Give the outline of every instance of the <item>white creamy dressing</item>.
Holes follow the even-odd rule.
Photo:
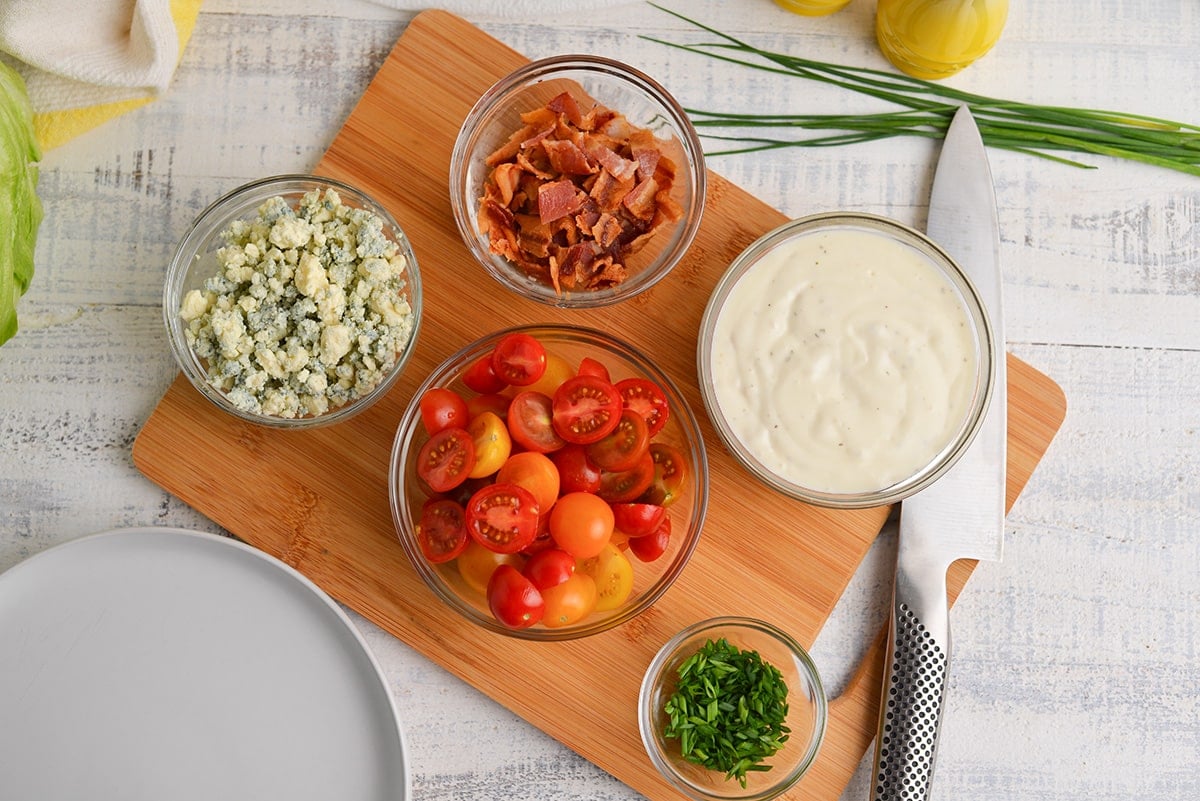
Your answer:
[[[734,284],[717,318],[710,347],[714,392],[721,412],[738,441],[768,470],[803,487],[830,493],[868,492],[886,488],[919,472],[952,441],[968,413],[974,391],[978,359],[972,326],[956,289],[929,258],[903,243],[870,231],[844,229],[807,233],[780,244],[761,258]]]

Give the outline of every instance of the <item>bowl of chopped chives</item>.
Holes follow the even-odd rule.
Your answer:
[[[718,617],[691,624],[663,645],[645,672],[639,695],[639,727],[644,746],[653,764],[667,781],[690,798],[706,801],[763,801],[777,797],[795,785],[815,761],[827,726],[827,701],[817,668],[804,648],[790,635],[770,623],[745,617]]]

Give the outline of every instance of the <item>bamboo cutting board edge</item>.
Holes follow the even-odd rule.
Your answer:
[[[699,403],[693,359],[681,360],[672,350],[693,348],[701,305],[694,302],[733,254],[784,217],[713,174],[704,226],[692,250],[671,279],[641,297],[606,311],[567,317],[527,301],[492,291],[473,318],[502,314],[506,323],[566,319],[621,332],[636,324],[634,344],[656,355],[663,352],[702,424],[713,467],[713,497],[705,535],[686,571],[659,603],[640,618],[601,636],[555,645],[532,644],[478,631],[431,601],[396,542],[387,506],[386,467],[394,428],[416,382],[450,351],[492,327],[486,319],[437,319],[436,309],[461,297],[461,282],[477,280],[450,217],[445,185],[449,142],[475,96],[525,59],[464,21],[444,12],[423,12],[412,21],[316,170],[358,184],[388,207],[411,236],[428,290],[421,339],[407,375],[377,406],[337,427],[293,434],[240,424],[216,411],[180,377],[171,387],[134,442],[134,462],[146,475],[238,536],[293,565],[338,599],[649,797],[679,797],[653,770],[640,746],[632,702],[604,715],[583,714],[589,695],[564,685],[529,649],[545,649],[559,666],[586,670],[617,697],[635,698],[641,671],[659,645],[681,625],[717,612],[757,614],[790,627],[809,646],[883,523],[886,509],[847,514],[811,509],[763,493],[720,447]],[[831,721],[821,758],[795,794],[832,799],[840,794],[870,743],[878,701],[879,648],[870,652],[846,692],[831,705]],[[1064,401],[1054,382],[1010,356],[1010,504],[1031,474],[1062,420]],[[743,565],[726,566],[728,541],[745,515],[752,526],[771,514],[795,520],[824,546],[776,533],[806,564],[763,567],[764,598],[746,597],[737,583],[751,575]],[[560,692],[554,709],[503,679],[505,671],[520,671]],[[957,593],[973,565],[960,562],[951,576]],[[334,467],[340,487],[330,487],[320,467]],[[225,446],[229,464],[212,459],[212,445]],[[743,495],[764,509],[739,507]],[[410,124],[419,112],[427,125]],[[443,101],[430,110],[429,96]]]

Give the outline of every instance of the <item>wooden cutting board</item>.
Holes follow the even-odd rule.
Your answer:
[[[680,628],[702,618],[727,614],[752,615],[776,623],[810,647],[885,520],[887,508],[842,512],[813,508],[778,496],[758,484],[726,452],[704,413],[695,370],[696,333],[710,291],[732,257],[760,235],[784,221],[783,215],[711,172],[703,226],[689,254],[665,282],[627,303],[596,311],[560,311],[518,298],[500,288],[473,261],[457,234],[448,200],[448,164],[453,140],[467,111],[486,87],[527,60],[458,17],[432,10],[414,18],[316,170],[359,186],[386,206],[410,235],[425,286],[424,316],[417,349],[405,376],[378,405],[341,425],[304,432],[285,432],[244,424],[216,410],[179,376],[134,441],[133,460],[144,474],[242,539],[294,566],[335,597],[642,793],[654,799],[680,796],[658,776],[643,750],[635,718],[640,678],[657,649]],[[611,331],[649,353],[680,386],[700,421],[711,461],[711,501],[702,539],[687,569],[663,598],[640,618],[607,633],[566,643],[532,643],[482,631],[441,606],[410,566],[394,532],[388,502],[387,469],[395,429],[417,385],[439,362],[466,343],[503,325],[564,321]],[[882,672],[881,645],[877,640],[842,696],[833,701],[827,736],[817,764],[791,796],[836,800],[872,741]],[[1063,393],[1050,379],[1010,355],[1008,502],[1012,505],[1066,414]],[[956,596],[974,566],[960,561],[951,572],[952,593]]]

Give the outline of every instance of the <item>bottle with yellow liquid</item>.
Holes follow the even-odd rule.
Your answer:
[[[961,70],[988,52],[999,38],[1007,17],[1009,0],[877,0],[876,33],[879,46],[887,58],[900,70],[915,77],[932,80],[948,77]]]
[[[775,0],[777,5],[789,11],[806,16],[823,16],[839,10],[848,4],[851,0]]]

